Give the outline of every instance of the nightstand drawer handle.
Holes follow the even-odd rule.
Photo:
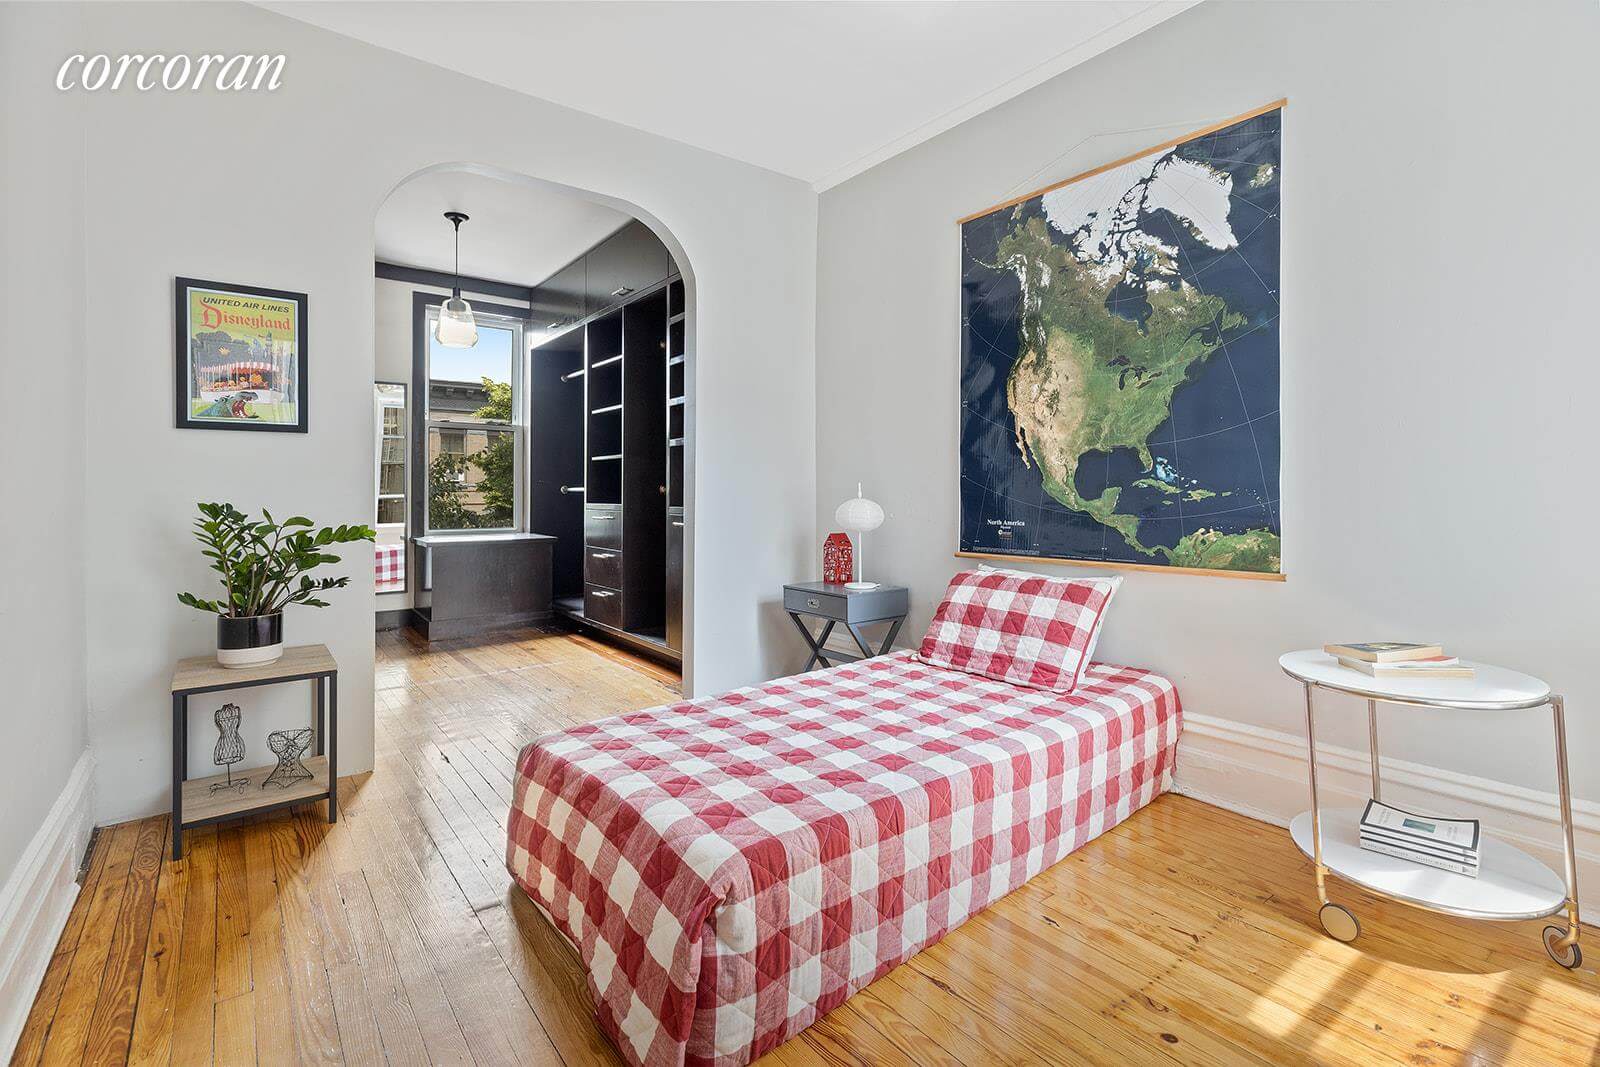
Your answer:
[[[609,598],[615,594],[609,591],[595,590],[591,590],[590,595],[600,598]]]
[[[821,601],[815,597],[807,597],[807,606],[814,609],[821,607]]]
[[[599,560],[608,560],[614,558],[616,554],[611,552],[604,552],[594,551],[592,554],[592,558]]]

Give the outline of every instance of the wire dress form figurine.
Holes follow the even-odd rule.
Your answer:
[[[231,766],[245,759],[245,745],[239,732],[241,709],[233,703],[226,703],[214,713],[214,721],[219,731],[219,737],[214,750],[214,764],[225,767],[227,775],[225,781],[212,783],[208,789],[212,794],[229,788],[241,793],[251,780],[247,776],[236,780],[231,777]]]
[[[268,733],[267,741],[268,747],[278,758],[278,764],[262,783],[263,790],[271,784],[285,789],[296,783],[312,778],[313,774],[300,760],[312,742],[313,732],[310,728],[295,729]]]

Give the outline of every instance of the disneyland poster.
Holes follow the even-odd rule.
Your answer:
[[[180,278],[176,281],[177,371],[177,424],[179,428],[237,429],[306,432],[307,295],[301,293]]]

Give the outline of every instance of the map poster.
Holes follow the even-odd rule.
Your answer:
[[[306,432],[306,294],[180,278],[176,280],[177,377],[177,427]]]
[[[1281,578],[1279,367],[1281,101],[962,221],[962,326],[960,382],[960,553]]]

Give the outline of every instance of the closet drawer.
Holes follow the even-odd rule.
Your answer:
[[[587,547],[585,552],[584,578],[586,583],[605,587],[611,589],[620,589],[622,585],[622,554],[614,549]]]
[[[622,515],[620,505],[589,505],[585,507],[584,539],[587,546],[604,549],[620,550],[622,535]]]
[[[590,621],[622,629],[622,594],[615,590],[606,589],[593,585],[585,585],[584,609],[585,617]]]

